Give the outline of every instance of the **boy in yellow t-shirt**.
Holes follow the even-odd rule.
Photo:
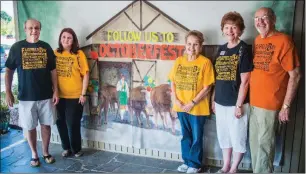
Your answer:
[[[203,142],[204,124],[207,117],[210,113],[209,104],[209,94],[211,86],[214,82],[214,73],[212,64],[210,60],[200,54],[202,49],[202,44],[204,41],[202,33],[194,30],[189,32],[185,38],[186,44],[186,53],[184,56],[177,58],[173,67],[169,75],[169,79],[171,80],[172,91],[174,96],[174,100],[173,110],[177,112],[181,124],[183,139],[182,137],[181,143],[182,155],[184,163],[176,169],[180,172],[193,173],[201,172],[203,150],[202,146]]]

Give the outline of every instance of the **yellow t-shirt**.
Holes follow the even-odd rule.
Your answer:
[[[193,61],[188,61],[186,55],[177,58],[173,67],[169,75],[169,79],[175,84],[176,90],[176,94],[177,98],[185,104],[189,102],[196,97],[196,96],[203,88],[212,84],[215,82],[213,67],[211,61],[207,58],[201,55],[200,55]],[[194,106],[188,113],[197,116],[206,116],[210,115],[209,103],[210,99],[210,95],[209,95],[203,99]],[[177,112],[184,112],[174,102],[173,110]]]
[[[56,56],[56,67],[58,79],[59,95],[60,98],[68,98],[72,99],[79,98],[82,92],[83,80],[82,76],[83,77],[89,70],[86,56],[82,50],[79,50],[77,55],[71,53],[63,50],[62,54],[58,52],[55,50],[54,52]]]

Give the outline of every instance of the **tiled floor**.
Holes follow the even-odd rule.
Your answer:
[[[62,149],[60,145],[56,144],[50,144],[50,153],[55,157],[56,161],[54,164],[46,164],[41,158],[41,166],[36,168],[31,167],[29,164],[31,154],[28,143],[25,141],[22,142],[23,136],[21,131],[13,130],[11,129],[9,133],[1,136],[1,173],[55,173],[71,173],[75,172],[90,173],[177,173],[176,170],[177,166],[181,164],[180,162],[170,161],[130,155],[90,149],[84,149],[85,155],[78,158],[74,157],[64,158],[61,155]],[[206,167],[203,172],[210,173],[214,173],[219,169],[214,167]],[[41,142],[38,142],[38,149],[41,156]],[[15,143],[18,145],[13,146],[11,145]]]

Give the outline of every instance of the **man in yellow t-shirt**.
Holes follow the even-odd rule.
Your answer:
[[[212,84],[215,82],[213,68],[211,61],[207,58],[201,55],[202,45],[204,41],[202,32],[197,31],[190,31],[185,38],[186,44],[186,55],[177,58],[173,67],[169,75],[169,79],[171,80],[172,91],[175,99],[173,107],[173,110],[177,112],[180,122],[183,136],[181,142],[182,155],[184,163],[176,169],[180,172],[193,173],[201,172],[203,151],[203,142],[204,124],[207,117],[210,113],[209,104],[209,94]]]

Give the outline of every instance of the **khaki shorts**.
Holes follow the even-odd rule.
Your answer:
[[[19,122],[22,128],[26,130],[31,130],[37,127],[38,125],[38,119],[40,124],[45,125],[54,125],[56,121],[57,116],[56,115],[56,109],[52,101],[52,99],[45,99],[47,100],[31,101],[19,101]]]

